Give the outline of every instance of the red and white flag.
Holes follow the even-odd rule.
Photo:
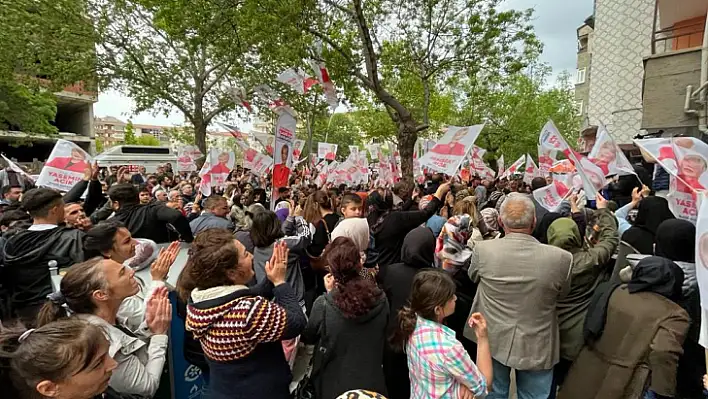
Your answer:
[[[594,198],[599,190],[606,185],[605,176],[601,169],[587,158],[573,150],[567,143],[555,126],[552,121],[549,121],[542,130],[539,137],[539,143],[544,150],[553,150],[562,152],[575,166],[583,183],[584,190],[588,198]]]
[[[520,174],[526,163],[526,155],[522,155],[519,159],[512,164],[504,173],[503,177],[507,177],[514,174]]]
[[[496,162],[497,166],[497,175],[500,179],[504,174],[504,155],[502,154],[497,160]]]
[[[604,125],[599,125],[595,144],[587,157],[602,170],[605,176],[614,175],[636,175],[634,168],[611,136]]]
[[[571,190],[565,183],[559,180],[554,180],[552,183],[534,191],[532,194],[539,204],[551,212],[555,212],[558,208],[563,200],[570,194]]]

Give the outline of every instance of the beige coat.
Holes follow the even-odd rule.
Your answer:
[[[681,307],[665,297],[651,292],[629,293],[625,284],[615,290],[610,298],[604,332],[598,341],[591,346],[585,345],[571,368],[557,399],[641,399],[644,391],[648,388],[661,395],[673,397],[675,389],[678,358],[683,351],[682,344],[689,325],[689,317]]]
[[[570,253],[562,249],[540,243],[530,235],[511,233],[502,239],[478,242],[473,250],[469,272],[469,276],[478,286],[471,312],[481,312],[487,320],[492,358],[507,366],[519,370],[549,370],[559,361],[559,331],[556,307],[559,299],[569,292],[572,258]],[[474,331],[466,325],[464,335],[467,339],[476,340]]]

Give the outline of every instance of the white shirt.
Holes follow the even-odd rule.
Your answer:
[[[34,224],[27,229],[30,231],[43,231],[53,229],[59,226],[52,224]]]

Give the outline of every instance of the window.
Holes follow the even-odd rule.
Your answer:
[[[583,115],[584,108],[584,101],[582,100],[576,100],[575,104],[576,108],[576,115],[581,116]]]
[[[582,68],[577,70],[576,83],[577,84],[584,84],[586,80],[586,68]]]

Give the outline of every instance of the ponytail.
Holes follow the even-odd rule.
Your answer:
[[[107,340],[101,328],[77,319],[67,319],[29,330],[20,327],[10,328],[0,327],[0,385],[9,398],[26,399],[41,397],[36,390],[37,383],[45,380],[56,382],[63,381],[84,370],[99,356],[101,356],[107,345]]]
[[[415,276],[411,288],[411,293],[409,299],[409,306],[400,310],[398,316],[398,325],[390,340],[394,350],[403,350],[406,344],[415,330],[417,317],[436,322],[438,322],[436,312],[437,307],[443,307],[454,297],[456,290],[456,285],[448,273],[440,269],[428,269],[419,271]]]
[[[60,291],[49,295],[47,301],[40,310],[37,320],[37,324],[41,326],[67,317],[67,310],[72,313],[81,314],[92,314],[96,309],[92,296],[95,291],[99,290],[106,289],[107,285],[102,267],[102,263],[105,259],[100,257],[96,257],[70,267],[62,279],[60,285]]]
[[[415,329],[417,321],[417,317],[414,311],[409,307],[404,307],[399,312],[397,316],[398,319],[396,327],[389,340],[392,347],[395,351],[402,352],[405,348],[405,346]]]

